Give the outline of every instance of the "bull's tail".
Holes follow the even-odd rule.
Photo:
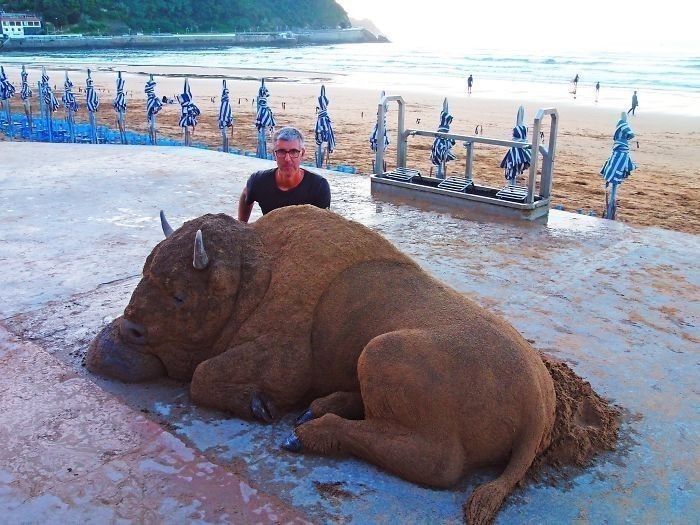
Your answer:
[[[494,480],[481,485],[474,490],[463,509],[464,520],[471,525],[479,525],[492,523],[505,498],[525,475],[535,457],[542,440],[542,432],[529,432],[529,436],[523,436],[523,439],[516,440],[517,444],[511,455],[509,462],[502,474]]]

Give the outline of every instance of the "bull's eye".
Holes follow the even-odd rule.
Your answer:
[[[174,295],[173,298],[176,304],[180,305],[180,304],[184,303],[184,297],[180,295]]]

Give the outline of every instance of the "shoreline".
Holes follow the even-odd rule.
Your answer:
[[[222,77],[229,80],[230,97],[235,120],[231,148],[255,151],[254,102],[260,79],[264,75],[270,91],[269,102],[279,126],[291,125],[300,128],[307,136],[307,161],[313,159],[317,99],[321,84],[325,84],[329,101],[328,111],[335,131],[337,146],[331,157],[331,165],[351,165],[363,173],[371,173],[373,156],[369,146],[369,137],[374,127],[379,92],[371,86],[348,86],[348,76],[315,72],[242,68],[235,69],[200,66],[176,67],[131,66],[95,64],[91,67],[101,103],[97,116],[99,123],[115,128],[115,114],[112,108],[117,70],[125,71],[128,109],[126,115],[126,128],[146,134],[144,83],[150,73],[155,75],[157,95],[171,97],[182,91],[183,79],[188,74],[194,100],[202,112],[193,139],[215,148],[222,144],[217,122]],[[700,235],[700,172],[697,152],[700,148],[700,117],[647,112],[641,106],[638,115],[629,119],[636,138],[631,144],[631,156],[638,167],[620,187],[618,217],[623,222],[643,226],[655,226]],[[604,206],[604,185],[599,171],[611,152],[613,132],[621,110],[571,100],[556,103],[560,119],[554,175],[552,207],[562,205],[565,210],[601,213]],[[471,135],[478,124],[486,137],[510,139],[518,106],[523,103],[526,112],[525,122],[530,129],[536,110],[546,106],[535,96],[529,101],[487,97],[479,93],[475,83],[475,93],[470,97],[465,94],[449,96],[450,112],[454,118],[451,131]],[[437,127],[443,96],[407,88],[398,93],[406,100],[406,127],[433,130]],[[501,186],[505,182],[499,165],[506,149],[485,147],[475,150],[474,179],[486,185]],[[178,124],[180,105],[167,105],[157,116],[158,135],[181,139],[182,131]],[[427,174],[430,169],[429,154],[432,141],[413,137],[409,141],[408,164]],[[80,109],[76,120],[87,121],[84,96],[77,88],[84,86],[86,64],[67,63]],[[389,167],[394,166],[396,155],[396,105],[390,107],[387,123],[390,141],[387,157]],[[65,69],[59,64],[48,64],[47,71],[60,99]],[[448,164],[448,175],[464,172],[465,148],[459,143],[453,149],[458,159]],[[29,79],[34,89],[33,112],[37,115],[36,84],[41,68],[28,67]],[[5,64],[8,76],[19,92],[19,66]],[[13,101],[14,112],[22,110],[17,96]],[[61,107],[56,115],[64,119],[65,110]]]

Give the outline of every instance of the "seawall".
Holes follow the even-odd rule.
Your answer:
[[[0,49],[6,51],[22,51],[80,49],[164,48],[236,46],[276,46],[317,45],[343,43],[357,43],[378,42],[382,40],[368,30],[361,28],[312,30],[296,32],[289,31],[281,32],[254,32],[215,34],[167,34],[107,36],[57,35],[30,36],[23,38],[13,38],[0,41]]]

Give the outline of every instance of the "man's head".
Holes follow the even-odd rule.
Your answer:
[[[304,157],[305,152],[304,145],[304,138],[302,134],[298,129],[291,127],[285,127],[276,132],[274,136],[274,153],[278,168],[283,176],[289,176],[298,172],[300,164]]]

